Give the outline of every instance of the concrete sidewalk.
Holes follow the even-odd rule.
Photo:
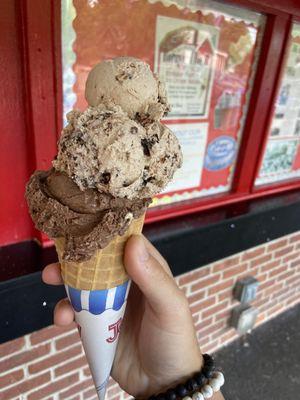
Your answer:
[[[223,391],[225,400],[296,400],[300,399],[300,305],[298,305],[258,328],[249,335],[245,339],[241,338],[220,351],[215,355],[217,365],[220,365],[224,372],[226,381]]]

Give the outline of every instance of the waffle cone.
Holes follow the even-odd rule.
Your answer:
[[[133,221],[124,235],[115,237],[105,248],[97,250],[89,260],[81,262],[64,261],[62,258],[64,250],[64,238],[55,239],[55,244],[61,266],[61,270],[64,283],[74,288],[82,290],[100,290],[112,288],[120,285],[129,279],[123,264],[123,256],[125,244],[130,236],[136,234],[140,234],[142,230],[144,221],[144,215]]]

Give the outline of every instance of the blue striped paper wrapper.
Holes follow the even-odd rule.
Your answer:
[[[115,354],[119,336],[121,324],[124,314],[131,281],[128,281],[123,284],[114,288],[102,290],[95,290],[91,291],[72,288],[71,286],[65,285],[68,296],[75,313],[75,317],[85,352],[88,361],[99,399],[103,400],[105,396],[106,388],[110,374]]]

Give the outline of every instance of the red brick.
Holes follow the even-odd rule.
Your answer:
[[[84,376],[88,376],[86,377],[91,376],[90,368],[88,367],[84,369],[83,372]]]
[[[50,344],[45,344],[36,348],[29,350],[13,355],[10,357],[0,362],[0,371],[7,371],[18,366],[20,366],[33,360],[43,356],[49,353],[50,349]]]
[[[0,379],[0,389],[6,387],[22,380],[24,376],[24,373],[23,369],[18,369],[20,370],[13,371],[1,376]],[[0,393],[0,397],[1,399],[1,395]]]
[[[190,307],[192,314],[198,313],[207,308],[215,304],[216,303],[216,299],[215,297],[211,297],[196,304]]]
[[[233,293],[232,288],[231,288],[227,290],[222,292],[223,293],[218,294],[218,302],[222,302],[223,300],[227,299],[231,300],[233,297]]]
[[[265,246],[261,246],[261,247],[250,250],[245,251],[242,257],[242,261],[251,260],[259,256],[260,256],[265,253],[266,249]]]
[[[299,293],[296,293],[296,294],[287,300],[286,300],[285,304],[288,305],[295,304],[299,302],[300,300],[300,298]]]
[[[216,341],[210,343],[207,345],[203,346],[203,352],[206,353],[210,353],[216,351],[219,346],[218,344],[218,340],[214,340]]]
[[[196,326],[196,330],[197,332],[199,337],[204,337],[210,335],[215,332],[224,327],[225,323],[222,321],[219,322],[214,324],[204,329],[197,329],[197,327]]]
[[[224,271],[227,268],[229,268],[238,264],[240,260],[240,256],[238,255],[221,261],[215,264],[212,269],[213,273],[218,272]]]
[[[294,243],[298,241],[300,241],[300,233],[299,233],[292,235],[289,239],[289,243]]]
[[[96,391],[95,388],[92,388],[84,392],[83,393],[83,398],[85,399],[89,399],[93,396],[96,397],[97,393],[96,395]]]
[[[265,289],[273,285],[276,281],[276,280],[274,277],[273,279],[269,279],[261,284],[260,284],[258,288],[258,292],[262,292]]]
[[[286,285],[290,285],[294,283],[296,280],[297,282],[299,278],[298,276],[295,276],[291,277],[287,279],[286,279],[285,283]]]
[[[84,366],[88,363],[87,362],[85,355],[81,357],[64,364],[61,366],[55,369],[55,377],[57,377],[65,374],[72,371],[76,371],[75,370]]]
[[[90,387],[93,383],[92,379],[87,379],[87,380],[79,382],[78,384],[74,385],[72,385],[72,387],[64,391],[59,394],[59,399],[62,400],[72,396],[73,395],[74,395],[81,392],[81,391]]]
[[[75,344],[80,343],[80,338],[78,332],[79,331],[76,331],[70,335],[68,335],[56,340],[55,345],[57,350],[61,350],[71,346]]]
[[[270,316],[284,310],[284,306],[282,304],[278,304],[273,307],[272,307],[267,311],[267,315]]]
[[[285,255],[290,253],[294,250],[294,246],[292,245],[290,245],[275,252],[275,258],[279,258]]]
[[[219,281],[221,276],[221,274],[214,274],[214,275],[200,281],[196,283],[191,286],[191,291],[192,293],[201,289],[205,289],[209,286],[210,286],[214,283]]]
[[[292,262],[291,262],[290,266],[292,267],[290,268],[297,268],[295,267],[300,266],[300,258],[296,260]]]
[[[198,341],[201,349],[211,341],[210,337],[208,336],[204,337],[199,337]]]
[[[209,270],[207,267],[203,267],[195,271],[189,273],[183,276],[178,279],[179,286],[183,285],[188,284],[201,278],[207,276],[209,276]]]
[[[80,354],[82,353],[82,349],[81,345],[77,345],[65,351],[60,352],[55,354],[36,363],[29,365],[28,369],[30,374],[33,374],[57,365],[61,363],[65,362],[69,359],[75,357]]]
[[[258,315],[256,320],[255,327],[262,323],[265,319],[265,314],[263,313],[259,313],[259,315]]]
[[[284,262],[282,263],[287,263],[298,258],[300,255],[299,251],[294,251],[296,252],[293,252],[289,254],[285,257],[284,257],[282,261]],[[300,262],[300,257],[298,261]]]
[[[13,386],[6,390],[2,390],[0,394],[3,397],[0,397],[1,399],[6,400],[18,397],[18,398],[22,398],[21,395],[23,395],[30,390],[34,389],[32,388],[37,388],[42,385],[50,381],[51,377],[50,372],[45,373],[30,379],[26,379],[26,380],[18,384]]]
[[[280,260],[273,260],[267,263],[262,266],[261,267],[261,273],[268,272],[268,271],[273,269],[274,268],[278,267],[280,264],[281,263]]]
[[[59,391],[72,385],[73,385],[79,381],[79,374],[75,373],[59,380],[53,381],[50,384],[43,387],[38,390],[33,392],[28,395],[27,400],[39,400],[44,399],[48,396],[55,392]]]
[[[228,329],[228,328],[225,324],[222,329],[219,330],[215,333],[211,335],[211,340],[213,340],[221,338],[221,337]]]
[[[24,337],[22,337],[17,339],[1,344],[0,347],[0,358],[19,351],[23,349],[25,345],[25,342]]]
[[[251,261],[250,266],[251,269],[257,266],[260,266],[265,263],[272,259],[272,255],[270,254],[266,254]]]
[[[228,269],[227,270],[223,272],[223,279],[226,279],[231,277],[236,276],[247,271],[247,267],[248,265],[247,263],[243,263],[243,264],[236,266],[232,268]]]
[[[43,342],[48,341],[59,335],[61,335],[67,332],[71,332],[75,328],[75,324],[74,322],[71,326],[63,327],[51,326],[33,333],[30,336],[30,340],[32,345],[35,345]]]
[[[292,276],[295,275],[295,271],[293,270],[288,270],[286,271],[277,277],[277,280],[282,282],[283,281],[288,280],[286,279]]]
[[[195,327],[196,330],[201,329],[203,330],[204,329],[207,327],[212,325],[213,321],[213,317],[212,317],[210,318],[209,318],[205,320],[198,323]]]
[[[283,265],[277,268],[274,268],[271,272],[270,270],[269,277],[272,277],[280,275],[280,273],[284,272],[285,270],[286,272],[286,266]]]
[[[255,276],[256,279],[261,283],[266,281],[267,279],[268,274],[266,273],[262,274],[260,274]]]
[[[198,302],[198,301],[202,300],[205,296],[205,292],[204,290],[199,292],[198,292],[195,294],[191,295],[187,297],[189,304],[191,304],[191,305]]]
[[[269,288],[264,291],[264,297],[268,298],[271,294],[273,294],[277,292],[281,289],[282,289],[283,285],[283,284],[281,281],[280,283],[278,283]]]
[[[264,297],[264,298],[254,300],[252,304],[253,304],[253,306],[259,309],[269,301],[269,299]]]
[[[274,252],[273,251],[283,247],[287,245],[288,241],[287,239],[282,239],[278,241],[277,241],[273,243],[273,242],[268,245],[268,251]]]
[[[224,281],[217,285],[212,286],[209,290],[208,293],[209,295],[217,293],[222,291],[228,288],[233,286],[234,282],[234,279],[232,279]]]
[[[115,387],[114,387],[108,390],[107,395],[108,393],[108,398],[110,398],[116,396],[116,395],[121,393],[122,392],[119,386]]]
[[[221,344],[224,344],[234,338],[237,338],[238,336],[236,332],[233,328],[230,328],[229,331],[227,327],[228,332],[227,332],[221,336],[221,339],[220,337]]]
[[[231,308],[216,314],[215,317],[215,321],[219,321],[224,319],[228,320],[230,318],[231,312]]]
[[[204,319],[212,315],[213,316],[220,311],[226,309],[228,306],[228,301],[227,301],[220,303],[215,306],[210,308],[202,313],[202,318]]]
[[[260,308],[261,313],[262,312],[266,312],[270,309],[277,304],[278,304],[278,301],[276,299],[272,299],[274,300],[270,301]]]

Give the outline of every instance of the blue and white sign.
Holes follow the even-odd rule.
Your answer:
[[[229,136],[224,135],[217,138],[210,142],[207,148],[204,163],[204,168],[210,171],[216,171],[224,169],[230,166],[233,162],[235,158],[237,149],[237,143],[235,139]]]
[[[128,281],[119,286],[105,290],[81,290],[65,285],[68,296],[75,313],[75,318],[88,362],[97,392],[99,400],[104,400],[106,389],[110,374],[116,350],[117,345],[130,287],[130,281]]]

